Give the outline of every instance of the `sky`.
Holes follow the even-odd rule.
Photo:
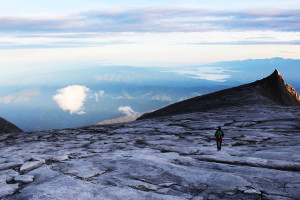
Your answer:
[[[0,0],[0,66],[2,74],[26,71],[47,70],[54,67],[61,68],[72,68],[76,64],[92,63],[102,65],[157,66],[161,67],[176,66],[185,66],[232,60],[259,59],[277,57],[299,59],[300,51],[300,0],[254,0],[250,1],[234,0],[150,0],[134,0],[130,1],[122,0],[112,0],[108,1],[98,0],[8,0]]]

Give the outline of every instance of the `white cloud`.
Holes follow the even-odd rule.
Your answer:
[[[127,116],[135,116],[139,115],[139,113],[134,111],[131,107],[127,106],[121,106],[117,109],[122,112]]]
[[[58,105],[62,110],[71,112],[69,113],[71,114],[84,114],[83,108],[84,102],[87,96],[87,93],[90,91],[88,87],[78,85],[71,85],[64,88],[57,90],[57,94],[53,96],[53,100],[55,100]]]
[[[105,94],[104,90],[100,90],[98,93],[94,93],[95,99],[97,103],[99,101],[99,97],[103,98],[104,96],[104,92]]]
[[[0,99],[0,103],[6,103],[4,104],[12,103],[16,103],[29,101],[31,98],[31,97],[40,95],[40,92],[38,88],[26,88],[18,92],[10,94],[1,98]]]
[[[170,101],[171,102],[172,101],[171,97],[165,94],[158,94],[154,96],[153,95],[152,100]]]
[[[101,98],[103,97],[105,92],[103,91],[105,90],[100,90],[98,93]]]

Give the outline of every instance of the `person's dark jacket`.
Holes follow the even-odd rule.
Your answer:
[[[215,133],[215,137],[218,139],[222,139],[224,136],[224,135],[223,131],[219,128]]]

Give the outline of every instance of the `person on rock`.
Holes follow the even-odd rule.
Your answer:
[[[223,136],[224,138],[224,134],[222,130],[221,131],[221,127],[218,127],[217,132],[216,130],[215,135],[217,143],[217,150],[220,151],[221,150],[222,140]]]

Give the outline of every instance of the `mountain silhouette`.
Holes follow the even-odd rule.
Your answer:
[[[136,120],[146,119],[164,116],[169,116],[173,115],[197,112],[202,112],[221,107],[235,106],[239,106],[257,104],[264,104],[287,106],[300,106],[300,98],[294,88],[284,82],[283,78],[279,72],[276,69],[271,75],[263,79],[254,82],[223,90],[208,94],[207,95],[199,96],[176,103],[165,107],[150,113],[146,113],[141,116]]]
[[[19,128],[15,125],[0,117],[0,134],[4,133],[8,133],[23,132],[23,130]]]

